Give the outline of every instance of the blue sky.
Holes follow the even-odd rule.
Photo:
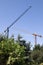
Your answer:
[[[17,28],[26,30],[31,33],[35,33],[43,35],[43,0],[0,0],[0,33],[4,33],[3,32],[12,22],[16,20],[16,17],[17,19],[19,15],[29,7],[27,6],[30,6],[31,4],[32,7],[24,16],[20,18],[18,22],[10,28],[10,34],[9,32],[10,36],[13,34],[14,34],[15,38],[16,38],[18,34],[21,34],[25,40],[30,41],[34,44],[34,36],[33,36],[29,34],[30,33],[26,34],[23,32],[18,31]],[[43,38],[39,38],[38,36],[37,42],[39,43],[43,43]]]

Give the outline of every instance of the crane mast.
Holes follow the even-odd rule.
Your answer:
[[[7,39],[9,36],[9,29],[21,18],[31,7],[30,5],[18,18],[8,27],[7,28],[4,32],[7,32]]]

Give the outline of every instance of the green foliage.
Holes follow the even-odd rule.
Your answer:
[[[39,44],[37,45],[33,48],[33,50],[31,56],[35,63],[36,64],[37,62],[38,65],[43,62],[43,46],[40,46]]]
[[[9,65],[7,64],[12,65],[43,65],[43,44],[41,47],[39,44],[35,46],[34,47],[32,51],[31,48],[30,43],[26,43],[26,41],[25,40],[21,40],[21,39],[20,35],[17,41],[14,41],[14,37],[12,37],[8,39],[7,38],[6,36],[0,36],[0,65]]]
[[[24,65],[25,63],[25,59],[26,59],[30,56],[26,57],[26,55],[25,55],[26,53],[25,49],[27,48],[23,46],[25,45],[21,46],[17,41],[16,44],[13,38],[10,38],[8,39],[4,37],[2,41],[1,39],[0,46],[0,64],[3,65],[8,65],[6,64],[12,65],[10,64],[14,65],[15,64],[20,65]]]
[[[43,65],[43,63],[39,64],[42,65]]]

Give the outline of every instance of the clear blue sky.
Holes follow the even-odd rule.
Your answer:
[[[14,33],[15,39],[17,35],[20,34],[25,38],[23,39],[27,39],[25,40],[30,41],[34,43],[34,37],[28,34],[26,34],[22,32],[16,30],[16,28],[22,29],[26,30],[31,33],[35,33],[43,35],[43,0],[0,0],[0,33],[2,33],[14,20],[24,11],[29,7],[27,6],[30,6],[31,4],[32,8],[22,17],[21,18],[17,23],[10,28],[10,36],[12,33],[13,35]],[[38,38],[37,40],[39,44],[40,42],[43,43],[43,38]],[[40,40],[40,41],[39,42],[39,40]]]

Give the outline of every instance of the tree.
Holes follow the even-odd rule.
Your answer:
[[[38,65],[43,62],[43,46],[40,46],[39,44],[37,45],[33,48],[33,50],[31,56],[33,60],[36,65],[38,64]]]
[[[13,38],[9,38],[8,40],[6,37],[4,41],[3,39],[0,43],[0,64],[3,65],[11,64],[9,65],[14,64],[20,62],[18,63],[23,65],[24,62],[25,64],[24,57],[25,59],[24,53],[25,55],[25,47],[24,46],[20,46],[20,44],[16,42],[15,44],[15,40],[14,42]]]
[[[43,63],[39,64],[42,65],[43,65]]]

